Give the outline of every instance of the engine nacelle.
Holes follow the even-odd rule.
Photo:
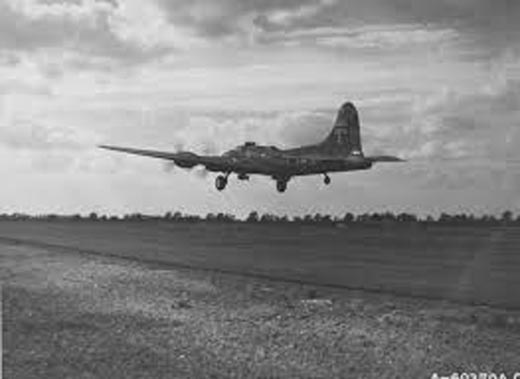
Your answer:
[[[192,168],[198,164],[199,164],[198,157],[196,154],[189,152],[180,152],[174,160],[176,165],[182,168]]]

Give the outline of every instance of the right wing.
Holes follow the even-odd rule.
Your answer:
[[[137,155],[150,157],[172,161],[178,166],[184,168],[191,168],[198,165],[202,165],[206,167],[207,170],[211,171],[222,172],[233,171],[229,159],[218,156],[200,156],[191,152],[181,152],[175,153],[152,150],[148,150],[108,145],[100,145],[99,147],[103,149],[120,152]]]

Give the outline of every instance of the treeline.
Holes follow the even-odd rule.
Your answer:
[[[130,221],[135,222],[154,221],[186,223],[235,223],[313,225],[332,226],[367,225],[437,225],[460,226],[520,226],[520,215],[515,216],[511,211],[505,211],[499,216],[492,215],[454,214],[443,213],[436,217],[431,216],[421,217],[408,213],[401,213],[395,214],[391,212],[354,214],[349,212],[341,217],[318,213],[292,217],[276,215],[267,213],[261,214],[252,210],[246,218],[241,219],[231,214],[223,213],[209,213],[205,216],[192,215],[179,212],[168,212],[163,215],[146,215],[139,213],[134,213],[121,216],[100,214],[93,212],[87,215],[60,215],[56,214],[36,215],[30,215],[17,213],[9,214],[0,214],[0,220],[20,221],[29,220],[56,221],[67,221],[78,222],[82,221],[99,222],[115,222]]]

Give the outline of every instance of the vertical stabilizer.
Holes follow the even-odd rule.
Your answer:
[[[327,138],[322,142],[321,146],[324,152],[333,155],[362,155],[359,118],[357,110],[351,102],[345,102],[338,111],[334,126]]]

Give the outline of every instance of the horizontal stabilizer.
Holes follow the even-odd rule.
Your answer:
[[[407,161],[398,157],[385,155],[381,155],[379,156],[375,156],[365,157],[365,159],[373,163],[380,162],[403,162]]]

